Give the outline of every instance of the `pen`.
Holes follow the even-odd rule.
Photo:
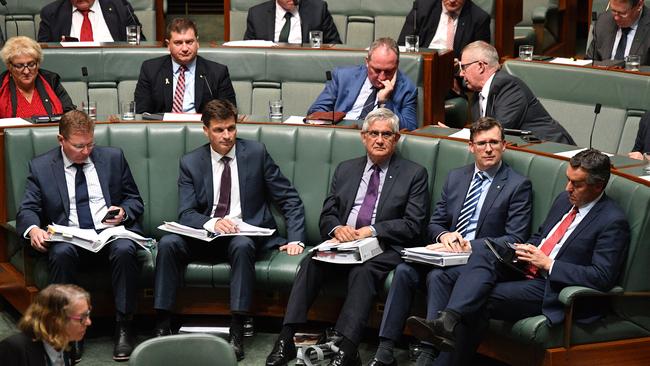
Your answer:
[[[218,234],[216,233],[211,232],[207,230],[206,229],[206,234],[208,238],[213,238],[217,237]]]

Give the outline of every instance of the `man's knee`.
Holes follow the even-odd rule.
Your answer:
[[[236,236],[230,241],[228,249],[229,249],[229,256],[232,258],[243,256],[254,257],[256,249],[255,242],[251,238],[243,236]]]
[[[110,251],[110,260],[121,260],[125,259],[136,258],[137,244],[127,239],[121,239],[115,241],[109,245]]]
[[[52,264],[64,262],[75,262],[78,258],[78,253],[74,245],[67,243],[60,243],[52,243],[49,248],[49,253],[48,258],[50,263]]]
[[[157,257],[159,258],[162,256],[173,255],[179,251],[182,247],[184,243],[184,239],[176,234],[171,234],[163,236],[157,245]]]
[[[419,282],[419,275],[416,269],[410,265],[405,263],[401,263],[396,267],[394,272],[393,281],[398,283],[407,285],[408,284],[414,284]]]

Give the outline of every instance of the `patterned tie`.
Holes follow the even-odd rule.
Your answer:
[[[478,170],[475,174],[462,207],[460,213],[456,227],[456,231],[460,233],[464,238],[471,217],[473,216],[482,192],[482,183],[487,177],[484,172]]]
[[[80,41],[93,41],[93,32],[91,23],[89,18],[89,14],[90,10],[79,10],[83,17],[83,20],[80,35]]]
[[[287,43],[290,31],[292,13],[288,12],[286,12],[284,18],[285,18],[285,22],[282,29],[280,33],[278,42],[283,43]]]
[[[185,86],[185,72],[188,68],[184,65],[179,66],[179,74],[177,82],[176,89],[174,94],[172,112],[175,113],[183,113],[183,105]]]
[[[447,13],[448,20],[447,23],[447,37],[446,41],[447,45],[447,49],[452,50],[453,50],[455,32],[454,25],[454,21],[456,17],[456,14],[452,13]]]
[[[371,92],[364,104],[361,113],[358,118],[359,119],[364,119],[370,111],[371,112],[375,107],[375,102],[377,97],[377,93],[378,89],[376,87],[372,86],[371,88]]]
[[[372,216],[378,196],[378,193],[380,181],[380,167],[374,164],[371,168],[373,172],[370,178],[365,196],[358,213],[356,224],[356,229],[371,225]]]
[[[75,163],[72,165],[76,168],[75,183],[75,196],[77,215],[80,229],[94,229],[94,224],[89,205],[89,197],[86,178],[83,171],[84,163]]]
[[[626,28],[621,28],[621,37],[618,44],[614,59],[617,60],[623,60],[625,56],[625,53],[627,41],[627,37],[632,28],[628,27]]]
[[[224,164],[224,168],[221,177],[220,191],[219,198],[215,211],[214,217],[222,218],[226,216],[230,212],[231,180],[231,171],[229,163],[232,158],[225,156],[221,157],[221,162]]]
[[[479,105],[480,117],[485,117],[485,109],[483,105],[484,105],[485,98],[482,93],[478,93],[479,99]]]
[[[552,233],[542,245],[539,249],[547,256],[549,256],[555,246],[559,243],[566,233],[569,227],[573,222],[579,210],[574,206],[569,213],[560,224],[557,228],[555,232]],[[533,278],[536,276],[539,269],[532,264],[528,264],[526,270],[527,274],[526,278]]]

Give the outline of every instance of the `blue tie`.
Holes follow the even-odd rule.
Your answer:
[[[75,195],[77,214],[80,229],[95,229],[89,205],[89,197],[86,179],[85,175],[83,171],[84,163],[74,163],[73,166],[77,169],[75,179]]]
[[[456,231],[460,233],[464,238],[471,217],[473,216],[482,192],[482,183],[487,177],[483,171],[476,172],[462,207],[456,228]]]

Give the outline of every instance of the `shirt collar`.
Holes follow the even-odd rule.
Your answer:
[[[387,170],[390,163],[391,158],[388,159],[387,159],[381,164],[379,164],[380,169],[382,173],[385,173]],[[365,164],[364,172],[366,172],[371,169],[371,168],[375,163],[369,158],[371,157],[367,157],[366,166]]]
[[[48,343],[44,341],[42,343],[43,345],[48,358],[54,364],[56,360],[60,358],[63,359],[64,357],[63,350],[59,351],[56,350],[53,346]]]
[[[590,211],[595,205],[603,196],[604,194],[604,190],[598,197],[590,202],[585,204],[580,207],[578,207],[578,213],[583,214]]]
[[[63,148],[61,148],[61,152],[63,160],[64,166],[64,168],[68,168],[72,166],[74,163],[73,161],[69,159],[63,150]],[[86,163],[92,163],[90,156],[83,162]]]
[[[276,18],[284,18],[285,14],[287,11],[278,4],[276,0]],[[297,17],[295,16],[299,15],[299,5],[294,7],[293,11],[289,12],[292,14],[292,17]]]
[[[493,73],[488,79],[481,90],[480,94],[487,100],[488,95],[490,90],[491,84],[496,74],[497,73]]]
[[[225,156],[229,157],[232,160],[234,160],[236,156],[236,143],[235,143],[229,152],[224,155],[222,155],[217,152],[213,149],[211,145],[210,146],[211,158],[216,161],[219,161]]]
[[[502,161],[501,160],[498,164],[484,171],[483,171],[486,175],[489,181],[492,181],[501,167],[502,163]],[[474,175],[479,171],[480,171],[476,165],[474,167]]]
[[[187,69],[186,72],[188,72],[193,73],[195,69],[196,65],[196,56],[190,63],[186,65]],[[178,73],[181,65],[175,61],[173,57],[170,56],[172,60],[173,69],[173,73],[174,75]]]

